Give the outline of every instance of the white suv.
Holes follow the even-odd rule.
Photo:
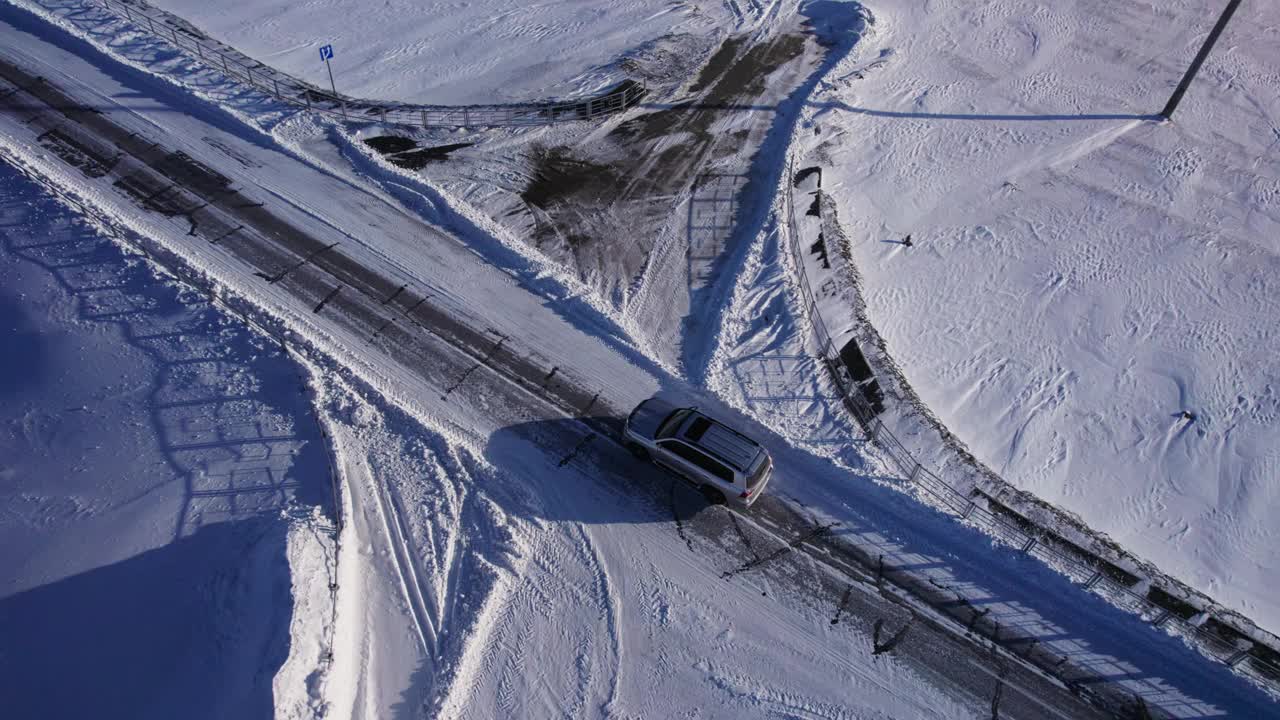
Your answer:
[[[709,502],[720,504],[730,500],[744,507],[750,506],[762,493],[771,476],[772,460],[764,448],[754,441],[692,408],[682,408],[655,397],[644,401],[631,412],[624,427],[625,444],[640,459],[649,459],[685,478],[700,489]]]

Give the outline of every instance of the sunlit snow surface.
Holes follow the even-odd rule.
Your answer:
[[[1142,117],[1159,111],[1223,4],[1187,0],[1150,6],[1094,1],[1060,5],[1004,0],[980,5],[952,0],[929,4],[875,2],[878,30],[833,75],[810,112],[819,134],[806,143],[818,152],[862,277],[871,320],[886,338],[890,352],[927,405],[985,462],[1014,484],[1071,510],[1139,555],[1275,630],[1280,628],[1276,515],[1280,494],[1280,202],[1280,35],[1280,9],[1274,3],[1246,3],[1231,25],[1169,125]],[[910,232],[912,248],[895,243]]]
[[[494,0],[471,2],[388,0],[379,3],[354,0],[313,0],[301,3],[276,0],[235,5],[187,0],[159,0],[155,5],[179,15],[221,41],[228,42],[255,59],[327,88],[330,83],[318,48],[332,43],[335,53],[332,64],[337,90],[358,97],[439,104],[529,101],[597,90],[626,76],[615,63],[633,49],[669,33],[709,34],[731,13],[719,3],[649,2],[642,0],[557,0],[528,3]]]
[[[600,479],[613,476],[607,468],[570,466],[492,431],[488,424],[516,422],[498,412],[474,422],[494,390],[480,386],[476,409],[437,404],[432,393],[412,392],[412,401],[470,427],[475,436],[462,437],[447,423],[422,425],[326,376],[323,402],[355,500],[350,522],[365,523],[345,546],[336,656],[322,695],[341,712],[377,717],[425,708],[456,716],[499,716],[522,704],[538,715],[567,707],[605,714],[671,717],[697,707],[715,707],[725,716],[764,714],[787,716],[961,716],[966,712],[896,665],[876,663],[858,638],[827,635],[828,619],[801,609],[761,605],[754,587],[726,583],[673,535],[668,507],[644,504]],[[743,385],[739,403],[762,417],[785,416],[776,426],[787,439],[830,446],[830,456],[852,463],[836,403],[812,380],[815,369],[796,340],[796,324],[786,312],[777,249],[763,243],[752,252],[735,315],[724,326],[722,375]],[[295,190],[313,211],[343,227],[369,227],[364,218],[385,219],[377,208],[319,201],[336,181],[290,167],[284,154],[258,147],[245,155],[267,161],[243,172],[263,185]],[[806,471],[817,463],[771,436],[777,455],[788,459],[772,490],[781,495],[789,482],[820,498],[875,498],[888,492],[869,482],[834,489],[844,472],[813,480]],[[868,506],[879,524],[900,522],[912,539],[940,525],[936,517],[905,500]],[[218,115],[197,103],[184,114],[138,108],[176,136],[196,138],[196,118]],[[648,371],[619,364],[621,393],[647,392]],[[981,568],[1004,588],[1029,576],[1012,562]],[[349,172],[334,150],[301,132],[315,155],[344,176]],[[818,143],[837,136],[836,111],[829,109],[816,120]],[[992,560],[979,542],[963,546],[964,571]],[[827,149],[869,151],[855,133],[847,131]],[[955,535],[948,525],[930,551],[944,558]],[[913,32],[887,12],[880,16],[882,31]],[[488,46],[476,45],[467,61],[478,76]],[[171,7],[211,29],[198,7]],[[938,151],[927,145],[917,149],[917,162],[927,164]],[[551,334],[536,341],[568,344],[577,336]],[[1055,633],[1062,642],[1076,642],[1075,627]],[[317,58],[307,75],[313,82],[322,78]],[[418,262],[425,272],[443,272],[435,262]],[[479,85],[459,98],[481,101]],[[400,225],[380,225],[383,241]],[[565,79],[588,66],[567,64]],[[1146,676],[1117,663],[1115,673]],[[119,103],[141,95],[121,89]],[[1074,597],[1055,598],[1078,612]],[[569,309],[568,322],[581,321],[580,310]],[[814,113],[837,92],[817,98]],[[1091,136],[1114,125],[1100,120]],[[1052,596],[1033,584],[1026,592]],[[243,37],[224,38],[246,49]],[[516,489],[537,489],[531,500]],[[875,175],[857,182],[874,188]],[[531,98],[544,93],[530,81]],[[886,521],[885,505],[898,512]]]

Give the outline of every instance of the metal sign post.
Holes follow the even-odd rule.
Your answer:
[[[328,73],[335,102],[339,102],[339,100],[335,85],[330,63],[330,59],[334,57],[333,45],[329,44],[321,47],[319,50],[321,58],[325,63]],[[344,116],[345,118],[345,102],[341,103]]]

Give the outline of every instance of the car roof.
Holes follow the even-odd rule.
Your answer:
[[[682,439],[711,453],[741,472],[745,473],[762,450],[757,443],[726,426],[700,413],[694,412],[677,435]]]

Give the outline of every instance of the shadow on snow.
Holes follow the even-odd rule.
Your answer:
[[[332,497],[321,435],[308,416],[297,367],[260,338],[212,306],[204,296],[161,280],[11,167],[0,166],[4,190],[0,198],[0,246],[12,262],[29,262],[43,269],[75,302],[76,320],[89,326],[111,326],[121,340],[142,353],[153,369],[143,404],[155,443],[168,468],[146,478],[128,478],[127,497],[109,498],[116,509],[180,483],[182,490],[165,545],[0,600],[0,682],[7,712],[16,717],[270,717],[274,712],[272,679],[288,653],[292,601],[283,512],[318,505],[332,517]],[[3,301],[4,317],[20,319],[7,333],[0,398],[12,397],[18,383],[38,383],[46,349],[37,334],[23,328],[21,305]],[[44,492],[67,492],[51,478],[37,478]],[[228,382],[233,377],[252,377],[250,384]]]

